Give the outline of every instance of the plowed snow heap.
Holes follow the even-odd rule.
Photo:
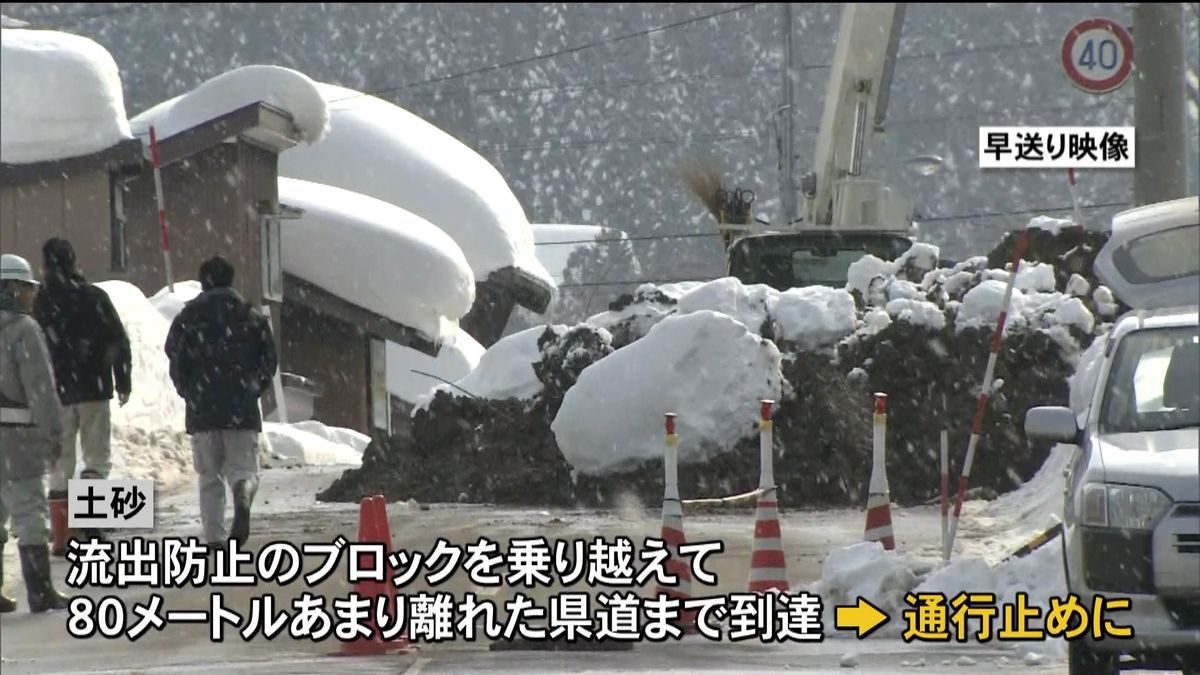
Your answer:
[[[550,326],[513,335],[494,346],[467,379],[440,389],[414,413],[413,437],[372,443],[361,470],[348,471],[320,498],[349,501],[377,491],[395,499],[558,505],[606,505],[629,493],[649,504],[662,498],[661,413],[678,413],[681,492],[685,498],[723,496],[753,489],[758,481],[757,398],[777,399],[775,473],[781,500],[792,506],[860,505],[865,498],[870,460],[872,394],[889,393],[888,468],[892,498],[902,503],[925,502],[938,490],[938,437],[943,426],[950,431],[952,474],[958,474],[1008,270],[991,267],[982,255],[950,268],[936,268],[937,248],[921,244],[893,263],[868,256],[854,265],[847,290],[813,287],[779,292],[763,285],[745,286],[732,277],[701,284],[645,285],[578,327]],[[1066,275],[1045,261],[1021,264],[971,484],[984,493],[1008,491],[1033,476],[1050,449],[1026,442],[1021,425],[1027,407],[1068,403],[1068,381],[1081,352],[1103,328],[1095,321],[1117,311],[1108,292],[1089,281],[1090,262]],[[1039,238],[1040,260],[1056,257],[1065,237],[1081,242],[1077,233],[1068,229]]]

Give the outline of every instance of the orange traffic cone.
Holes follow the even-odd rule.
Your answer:
[[[682,602],[691,598],[691,577],[689,564],[680,557],[679,547],[686,543],[677,475],[677,437],[675,431],[675,414],[668,412],[665,416],[665,446],[664,461],[665,483],[662,519],[661,537],[670,552],[670,557],[664,566],[665,570],[678,578],[678,583],[673,587],[656,586],[656,593],[678,599]],[[697,611],[681,611],[681,627],[686,634],[699,632],[696,625]]]
[[[864,540],[881,542],[885,550],[895,550],[895,544],[890,507],[890,497],[886,473],[886,407],[887,395],[883,393],[876,393],[873,421],[873,461],[870,479]]]
[[[773,401],[763,400],[761,404],[760,427],[760,489],[765,490],[757,499],[755,528],[752,549],[749,592],[781,591],[786,593],[789,589],[786,567],[786,558],[782,544],[782,538],[777,506],[775,481],[773,475],[773,434],[772,411]]]
[[[391,538],[386,513],[386,502],[381,495],[364,498],[360,504],[359,543],[382,543],[385,559],[391,550]],[[375,622],[377,602],[373,600],[369,616],[366,622],[372,633],[370,638],[361,637],[352,641],[344,642],[336,656],[361,656],[396,653],[409,650],[412,646],[405,635],[384,641]],[[392,582],[391,565],[384,560],[384,581],[364,580],[355,583],[355,591],[362,597],[371,598],[386,597],[387,615],[399,620],[395,586]],[[370,553],[360,553],[360,568],[369,569],[371,564]]]

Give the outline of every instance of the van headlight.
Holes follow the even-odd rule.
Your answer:
[[[1157,489],[1147,487],[1096,483],[1090,483],[1083,486],[1080,522],[1087,526],[1134,530],[1152,530],[1172,503],[1166,495]]]

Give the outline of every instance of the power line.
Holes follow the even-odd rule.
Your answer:
[[[329,101],[330,104],[365,96],[376,96],[380,94],[390,93],[413,87],[439,83],[528,64],[568,54],[577,53],[590,49],[650,35],[654,33],[665,31],[738,12],[764,4],[759,2],[745,4],[634,32],[553,51],[534,55],[470,70],[403,84],[380,88],[355,95]]]
[[[619,238],[610,238],[586,240],[557,241],[553,242],[536,242],[534,246],[567,245],[575,245],[595,243],[607,243],[675,239],[702,238],[713,238],[721,236],[720,233],[693,232],[689,233],[654,235],[638,235]]]
[[[710,134],[669,138],[665,137],[655,137],[628,139],[600,139],[573,141],[546,141],[538,144],[520,145],[509,143],[494,143],[484,140],[478,142],[479,148],[494,151],[521,151],[571,149],[580,149],[601,146],[641,146],[666,145],[679,145],[696,142],[720,142],[753,138],[757,135],[752,130],[745,129],[725,134]]]

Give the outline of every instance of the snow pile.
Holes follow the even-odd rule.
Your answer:
[[[262,425],[271,466],[294,466],[361,465],[363,450],[370,439],[351,430],[330,428],[318,423],[309,422],[295,425],[289,425],[267,422]]]
[[[1052,292],[1056,289],[1055,280],[1055,271],[1053,265],[1037,262],[1032,263],[1024,262],[1020,266],[1014,288],[1027,292],[1033,291],[1044,292]]]
[[[1073,327],[1084,333],[1091,333],[1095,326],[1094,317],[1080,299],[1058,292],[1023,291],[1020,287],[1022,274],[1019,272],[1017,286],[1011,296],[1005,323],[1005,333],[1016,327],[1042,329],[1051,329],[1057,326]],[[994,278],[984,281],[967,292],[959,308],[954,325],[958,331],[969,329],[993,329],[1002,310],[1006,281]],[[1045,282],[1047,273],[1042,271],[1047,269],[1053,289],[1053,268],[1048,265],[1040,265],[1028,278],[1028,284],[1040,286]]]
[[[1102,364],[1105,345],[1107,338],[1103,336],[1098,336],[1079,358],[1076,369],[1069,382],[1070,392],[1070,407],[1081,421],[1085,418],[1093,400],[1093,396],[1100,368]]]
[[[246,106],[259,102],[267,103],[290,114],[302,140],[310,144],[318,141],[326,134],[329,124],[329,113],[325,102],[313,81],[302,73],[286,68],[267,65],[252,65],[235,69],[212,78],[190,92],[159,104],[133,118],[130,123],[137,135],[147,135],[150,125],[155,126],[158,139],[167,138]]]
[[[280,202],[305,211],[299,219],[287,222],[287,235],[283,239],[283,269],[368,310],[415,329],[437,342],[457,333],[457,321],[469,311],[474,300],[474,279],[461,250],[446,234],[423,219],[389,203],[330,186],[283,178],[279,182]]]
[[[201,293],[201,284],[197,281],[181,281],[174,284],[174,293],[168,287],[164,287],[149,299],[151,303],[165,319],[169,325],[188,302]]]
[[[678,300],[676,311],[680,314],[689,314],[694,312],[707,310],[724,314],[739,322],[754,334],[761,334],[761,328],[769,316],[779,293],[766,284],[743,285],[741,281],[734,277],[726,277],[702,285],[682,295]]]
[[[169,366],[164,350],[169,324],[150,301],[134,285],[121,281],[106,281],[95,284],[108,295],[123,323],[130,341],[132,356],[132,390],[129,402],[121,408],[115,401],[112,405],[113,478],[154,479],[160,485],[175,483],[191,475],[192,465],[190,442],[184,431],[184,401],[177,396],[169,374]]]
[[[803,349],[811,350],[832,345],[853,331],[856,325],[856,312],[852,296],[844,290],[820,286],[790,289],[778,295],[772,312],[777,329],[776,334],[781,339],[796,343]]]
[[[1064,228],[1076,227],[1075,223],[1071,220],[1054,218],[1046,216],[1037,216],[1030,220],[1025,227],[1025,229],[1040,229],[1056,235]]]
[[[396,205],[436,225],[461,246],[475,278],[483,282],[493,272],[513,265],[553,285],[552,278],[536,257],[532,232],[522,207],[500,173],[482,156],[440,129],[396,105],[356,91],[326,84],[317,84],[319,94],[328,105],[331,128],[322,140],[310,146],[293,148],[279,157],[280,175],[339,187]]]
[[[600,236],[604,229],[602,226],[554,224],[531,224],[531,228],[536,248],[536,257],[552,277],[556,284],[562,283],[565,269],[572,253],[581,248],[606,245],[592,243]],[[619,236],[625,238],[623,231]]]
[[[861,596],[892,617],[900,617],[905,595],[919,584],[919,580],[915,570],[921,565],[908,555],[885,550],[879,542],[863,542],[832,550],[821,564],[821,577],[809,590],[821,596],[825,613],[824,624],[832,630],[835,605],[854,605]],[[891,622],[879,632],[884,633],[897,622]]]
[[[691,282],[658,286],[647,284],[640,287],[624,306],[589,318],[588,323],[615,333],[623,326],[636,337],[644,335],[656,324],[671,315],[685,315],[702,311],[721,313],[739,322],[755,335],[762,335],[764,328],[771,330],[776,337],[800,345],[802,349],[811,350],[831,346],[854,330],[856,318],[853,298],[847,291],[820,286],[791,289],[782,293],[764,284],[745,285],[736,277],[726,277],[707,282]]]
[[[584,370],[575,385],[567,393],[551,427],[564,458],[578,472],[588,474],[606,473],[663,456],[661,413],[674,412],[679,416],[679,459],[682,464],[701,462],[752,434],[760,398],[778,399],[781,391],[781,355],[774,345],[749,332],[743,324],[709,310],[668,318],[653,327],[644,338],[618,350]]]
[[[537,339],[545,332],[546,326],[537,326],[503,338],[485,351],[478,359],[477,366],[465,377],[455,382],[454,386],[443,384],[436,387],[434,391],[445,391],[454,396],[469,396],[491,399],[515,398],[526,400],[533,399],[541,392],[542,386],[533,369],[533,364],[542,358]],[[427,396],[418,401],[417,409],[427,408],[431,398]],[[554,330],[566,330],[566,326],[554,326]]]
[[[848,268],[846,290],[857,291],[863,298],[867,298],[875,280],[911,274],[918,279],[923,278],[925,274],[936,269],[940,255],[940,249],[935,245],[915,241],[896,261],[885,261],[871,254],[866,254]]]
[[[931,302],[921,300],[896,298],[888,302],[885,309],[888,316],[897,320],[925,327],[932,331],[941,331],[945,326],[946,321],[943,311]]]
[[[387,348],[387,386],[390,393],[411,404],[421,401],[431,395],[435,389],[447,382],[456,382],[465,377],[476,368],[486,350],[469,334],[460,328],[441,344],[438,354],[434,357],[416,350],[389,342]]]
[[[124,106],[122,87],[117,66],[109,52],[89,38],[54,31],[6,29],[0,36],[0,162],[16,164],[50,161],[96,153],[132,137]]]

